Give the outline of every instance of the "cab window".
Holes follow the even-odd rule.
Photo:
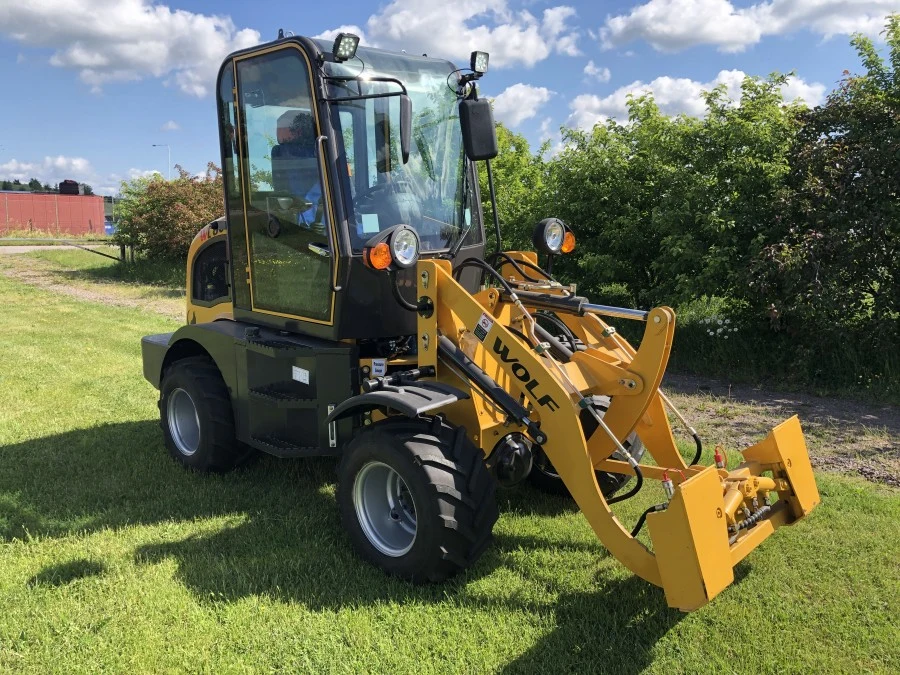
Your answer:
[[[318,161],[317,139],[318,133],[305,60],[297,48],[284,49],[241,60],[237,65],[242,137],[247,232],[250,260],[250,274],[253,308],[276,313],[322,321],[330,319],[332,301],[329,259],[315,252],[327,249],[329,217]]]

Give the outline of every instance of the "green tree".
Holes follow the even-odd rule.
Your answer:
[[[492,162],[492,169],[504,246],[506,250],[530,248],[531,233],[536,223],[551,214],[545,211],[544,176],[545,168],[542,156],[545,148],[533,154],[527,141],[523,136],[508,129],[502,123],[496,123],[499,154]],[[488,251],[494,251],[493,207],[491,203],[485,163],[478,163],[479,185],[484,216],[484,225],[488,234]]]
[[[86,183],[82,183],[81,186],[82,186],[84,195],[93,195],[94,193],[91,185],[90,185]]]
[[[817,331],[834,339],[849,340],[846,329],[857,329],[857,337],[875,349],[897,344],[900,334],[900,287],[897,264],[900,254],[900,175],[897,170],[900,144],[900,15],[889,17],[884,35],[888,53],[885,61],[869,38],[857,34],[852,41],[865,70],[859,74],[847,73],[823,105],[805,114],[792,156],[791,195],[785,206],[781,237],[766,247],[756,266],[754,283],[761,304],[768,304],[780,327],[794,333]]]
[[[31,178],[28,184],[28,188],[32,191],[39,191],[42,189],[42,185],[40,181],[36,178]]]
[[[743,83],[741,101],[731,101],[721,87],[705,95],[709,113],[701,119],[684,116],[664,116],[650,95],[630,98],[628,124],[610,120],[589,130],[565,130],[565,149],[550,162],[545,192],[549,199],[549,212],[562,218],[575,230],[579,245],[574,256],[560,261],[560,271],[575,276],[588,291],[603,293],[612,284],[624,284],[625,292],[617,287],[617,299],[645,305],[682,303],[706,294],[743,298],[751,261],[764,244],[777,219],[777,205],[789,168],[788,158],[801,105],[784,105],[780,91],[786,78],[777,74],[765,79],[747,78]]]

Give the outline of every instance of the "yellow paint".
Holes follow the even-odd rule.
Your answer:
[[[192,281],[195,259],[206,242],[225,235],[226,229],[213,231],[209,225],[205,225],[195,236],[191,243],[187,257],[186,274],[186,320],[187,324],[206,323],[221,319],[233,319],[233,305],[229,300],[210,306],[206,306],[194,303],[192,295],[193,289]]]

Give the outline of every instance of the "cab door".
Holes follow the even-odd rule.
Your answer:
[[[329,251],[328,241],[339,241],[334,232],[334,217],[326,173],[319,164],[322,155],[317,140],[322,134],[316,101],[310,82],[311,70],[308,56],[296,43],[285,44],[234,57],[236,101],[243,207],[243,223],[234,223],[234,227],[244,227],[251,311],[263,314],[290,319],[289,326],[302,328],[302,322],[331,326],[334,322],[333,266],[330,258],[337,251]]]

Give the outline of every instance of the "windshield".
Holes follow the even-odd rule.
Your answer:
[[[379,232],[401,223],[411,225],[419,235],[423,252],[452,249],[465,234],[464,246],[479,243],[482,236],[472,177],[468,175],[463,151],[454,76],[448,84],[453,65],[438,60],[380,51],[360,47],[354,60],[343,63],[325,63],[327,75],[352,80],[328,80],[328,96],[332,99],[402,92],[398,83],[374,81],[370,78],[393,78],[402,81],[412,102],[411,137],[409,162],[402,163],[400,141],[400,96],[385,96],[333,103],[333,123],[337,125],[347,166],[344,191],[352,202],[350,238],[354,251],[360,251],[367,240]],[[322,43],[322,49],[328,51],[332,45]]]

